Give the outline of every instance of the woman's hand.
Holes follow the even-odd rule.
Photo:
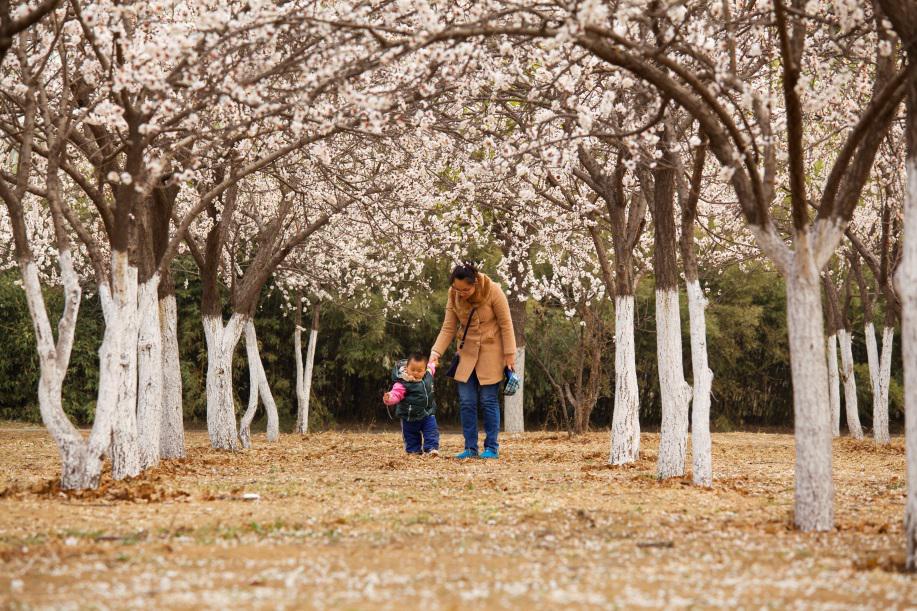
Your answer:
[[[434,366],[437,366],[440,358],[439,354],[435,352],[431,352],[428,363]]]
[[[514,353],[509,355],[505,355],[504,360],[506,367],[513,371],[515,370],[515,364],[516,358]]]

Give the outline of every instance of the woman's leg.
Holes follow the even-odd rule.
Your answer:
[[[498,450],[498,436],[500,423],[499,382],[494,384],[480,386],[480,401],[482,406],[485,432],[486,435],[484,444],[485,450],[492,450],[495,454]]]
[[[479,391],[480,387],[476,373],[473,372],[467,382],[457,384],[458,388],[460,411],[460,416],[465,444],[465,449],[478,453],[478,438],[477,413],[479,402]]]

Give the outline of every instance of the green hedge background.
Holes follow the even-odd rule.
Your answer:
[[[783,283],[777,274],[762,267],[741,270],[735,265],[707,273],[701,280],[709,293],[707,316],[709,357],[714,376],[711,418],[715,430],[792,426],[792,404]],[[438,331],[446,298],[448,262],[428,265],[427,277],[434,290],[417,295],[398,313],[385,315],[380,301],[367,309],[348,302],[323,304],[317,352],[310,421],[311,431],[337,427],[384,427],[393,425],[379,399],[388,385],[391,362],[413,349],[428,350]],[[557,396],[533,354],[560,379],[575,380],[576,350],[582,328],[578,318],[568,319],[558,304],[528,302],[528,357],[525,402],[527,428],[559,428],[563,423]],[[40,422],[36,394],[39,371],[31,324],[16,270],[0,274],[0,323],[4,340],[0,358],[0,418]],[[282,430],[291,430],[295,415],[293,320],[277,287],[267,286],[256,319],[262,357],[281,416]],[[185,419],[189,427],[205,425],[205,394],[206,348],[199,314],[200,286],[189,261],[179,261],[176,274]],[[105,326],[97,297],[84,297],[64,393],[65,409],[75,422],[84,425],[92,422],[97,380],[97,352]],[[636,299],[636,337],[642,425],[651,427],[659,423],[660,409],[655,362],[654,288],[650,276],[639,284]],[[871,424],[871,398],[861,317],[853,321],[860,418],[866,428]],[[602,362],[602,395],[592,415],[593,429],[609,426],[613,402],[613,350],[610,343]],[[437,395],[442,425],[458,425],[457,405],[452,381],[437,375]],[[896,336],[890,411],[893,431],[901,428],[903,421],[900,352],[900,338]],[[244,345],[241,341],[233,366],[239,413],[247,403],[248,381]],[[613,310],[607,302],[595,306],[606,332],[613,336]],[[691,376],[686,301],[682,294],[685,372]],[[60,290],[46,289],[46,298],[54,315],[59,314],[62,303]],[[264,428],[262,407],[254,429]],[[308,323],[312,316],[307,310],[302,319]]]

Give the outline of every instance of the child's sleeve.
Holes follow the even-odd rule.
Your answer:
[[[389,392],[389,400],[387,401],[383,400],[384,403],[389,406],[398,404],[402,401],[406,393],[406,389],[403,384],[399,382],[395,382],[392,388]]]
[[[427,370],[429,371],[431,375],[435,375],[435,372],[437,367],[435,363],[429,362],[427,366]]]

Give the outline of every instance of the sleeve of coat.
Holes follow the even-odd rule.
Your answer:
[[[514,328],[510,312],[508,301],[502,290],[498,290],[495,297],[492,307],[499,326],[502,340],[504,355],[514,355],[516,352],[516,346]]]
[[[447,299],[445,317],[441,329],[437,338],[431,351],[441,355],[443,355],[455,337],[458,324],[457,316],[450,295]]]

